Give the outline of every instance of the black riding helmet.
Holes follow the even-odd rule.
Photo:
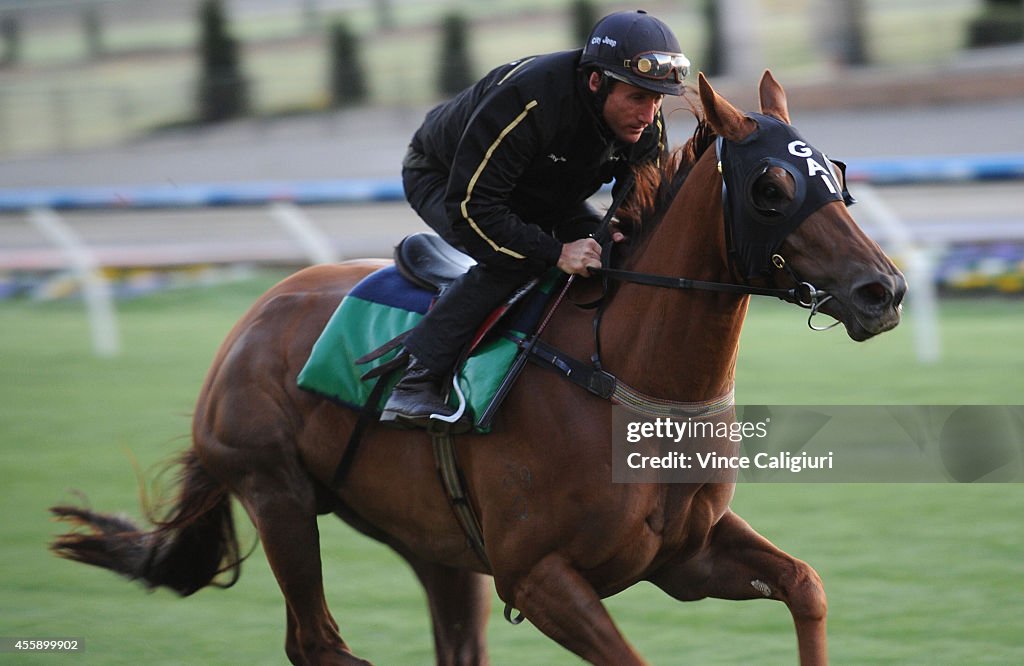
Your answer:
[[[684,80],[689,70],[690,62],[682,52],[677,38],[666,24],[642,10],[612,13],[598,21],[587,40],[580,63],[582,68],[595,68],[614,79],[660,94],[677,95],[683,94]]]

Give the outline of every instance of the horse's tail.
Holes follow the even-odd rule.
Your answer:
[[[178,499],[165,519],[155,520],[152,531],[144,531],[125,518],[70,506],[55,506],[50,509],[53,515],[88,529],[57,536],[50,549],[61,557],[108,569],[153,588],[165,586],[185,597],[207,586],[229,587],[237,581],[245,555],[241,553],[234,525],[229,494],[201,465],[193,450],[189,450],[181,459],[181,484]],[[223,573],[226,580],[216,580]]]

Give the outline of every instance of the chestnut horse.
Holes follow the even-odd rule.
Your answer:
[[[820,578],[809,565],[781,551],[730,510],[734,484],[611,483],[611,403],[532,365],[526,367],[487,434],[457,437],[456,452],[483,535],[487,562],[472,549],[439,481],[427,433],[370,425],[341,487],[330,487],[357,412],[297,388],[296,378],[322,328],[353,284],[388,262],[369,259],[308,268],[282,281],[262,296],[231,331],[216,356],[195,407],[192,448],[183,455],[183,479],[175,510],[146,533],[125,520],[72,507],[55,507],[53,512],[90,528],[59,537],[52,548],[62,556],[108,568],[151,586],[167,586],[186,596],[230,573],[237,577],[241,559],[229,508],[232,495],[240,502],[255,525],[287,604],[286,654],[296,664],[363,664],[342,638],[324,598],[317,515],[332,512],[408,560],[427,592],[438,664],[486,664],[485,628],[490,609],[490,575],[499,597],[556,642],[590,663],[620,666],[644,662],[619,631],[600,600],[646,579],[678,600],[772,598],[786,603],[794,619],[801,663],[826,663],[826,600]],[[623,281],[606,301],[600,333],[604,367],[641,393],[673,401],[711,401],[732,391],[738,344],[749,298],[745,294],[667,289]],[[723,222],[723,181],[709,137],[737,144],[757,129],[758,121],[733,107],[700,76],[699,93],[705,118],[677,161],[688,172],[655,223],[635,227],[625,267],[633,271],[727,283],[736,281]],[[768,284],[796,286],[795,275],[832,296],[814,306],[843,323],[851,339],[863,340],[897,325],[905,283],[889,258],[857,227],[841,199],[814,210],[776,250],[788,266],[766,277]],[[542,338],[579,360],[593,353],[592,311],[564,304],[553,312]],[[753,196],[785,201],[795,196],[793,178],[780,168],[767,168],[753,184]],[[759,84],[762,114],[789,122],[784,90],[767,71]],[[651,184],[639,178],[634,199],[653,201]],[[598,286],[593,278],[575,284],[582,301]]]

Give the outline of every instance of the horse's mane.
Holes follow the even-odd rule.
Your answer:
[[[698,121],[693,134],[683,146],[671,151],[665,151],[657,162],[640,165],[634,168],[635,182],[632,190],[617,212],[618,226],[629,236],[631,248],[636,248],[657,224],[680,189],[694,166],[704,153],[714,142],[718,136],[702,116],[698,116]]]

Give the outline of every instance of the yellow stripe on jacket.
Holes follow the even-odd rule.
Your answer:
[[[493,154],[506,136],[514,130],[527,116],[532,109],[538,105],[537,100],[531,100],[517,117],[505,127],[488,149],[469,182],[465,199],[461,203],[461,210],[463,217],[477,234],[488,243],[495,252],[506,254],[517,259],[525,259],[525,256],[505,247],[499,245],[485,234],[470,215],[468,211],[468,204],[471,199],[476,182],[486,167]]]

